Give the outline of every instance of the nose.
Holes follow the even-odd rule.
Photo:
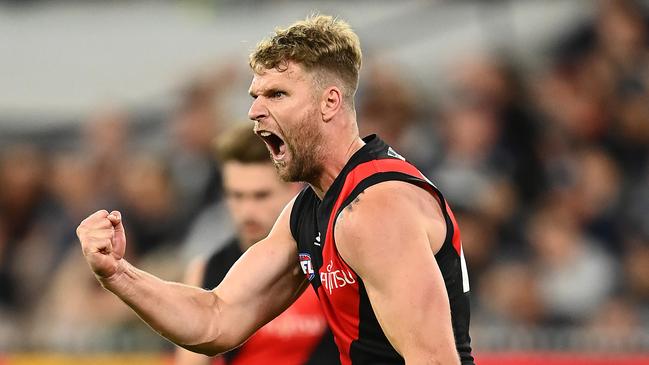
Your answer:
[[[248,198],[241,202],[241,207],[242,215],[246,217],[247,218],[249,218],[254,215],[254,212],[257,211],[257,206],[256,208],[252,199]]]
[[[254,99],[252,104],[249,110],[248,115],[249,119],[254,120],[259,120],[264,118],[268,116],[268,112],[262,101],[262,97],[258,97]]]
[[[242,199],[239,203],[238,208],[238,212],[239,218],[243,221],[258,221],[257,216],[259,214],[260,210],[259,204],[256,203],[255,200],[250,197],[245,198],[247,199]]]

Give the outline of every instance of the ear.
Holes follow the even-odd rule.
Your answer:
[[[330,86],[324,90],[322,94],[321,105],[321,112],[323,121],[328,122],[335,116],[342,107],[343,99],[342,92],[338,87],[334,86]]]

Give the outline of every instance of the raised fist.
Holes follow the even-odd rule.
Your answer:
[[[117,211],[109,212],[105,210],[100,210],[91,215],[81,222],[76,231],[78,237],[80,241],[83,253],[89,265],[93,271],[100,279],[105,278],[109,278],[119,271],[120,262],[124,255],[126,246],[126,241],[124,229],[121,219],[121,213]]]

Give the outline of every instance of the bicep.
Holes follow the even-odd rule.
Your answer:
[[[275,242],[271,240],[262,240],[249,249],[233,266],[220,284],[213,291],[219,299],[220,311],[224,317],[233,319],[238,326],[242,326],[242,316],[252,321],[249,325],[252,332],[269,321],[280,313],[292,303],[305,286],[305,278],[299,271],[297,260],[297,253],[284,242]]]
[[[425,259],[426,255],[409,254],[393,255],[373,268],[365,268],[362,274],[369,300],[380,324],[393,346],[407,359],[411,356],[417,358],[424,358],[429,354],[455,350],[452,331],[450,308],[448,297],[440,270],[435,260]]]
[[[367,294],[377,319],[388,339],[395,348],[408,361],[422,362],[445,359],[444,363],[453,363],[457,358],[451,322],[450,304],[441,272],[434,256],[433,248],[438,242],[431,242],[431,228],[445,231],[444,225],[428,218],[432,211],[423,212],[418,208],[420,202],[404,196],[402,185],[388,186],[372,190],[368,189],[355,208],[337,222],[336,235],[337,246],[341,255],[363,280]],[[388,220],[385,215],[386,210],[390,212]]]
[[[223,280],[213,291],[217,298],[218,309],[222,324],[228,333],[236,338],[237,342],[248,337],[259,328],[274,318],[287,308],[296,299],[306,286],[306,280],[299,268],[297,257],[297,248],[288,226],[288,215],[285,209],[268,237],[257,243],[247,250],[233,266]]]

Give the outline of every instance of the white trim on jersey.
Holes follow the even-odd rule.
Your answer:
[[[463,292],[465,293],[469,292],[470,288],[469,283],[468,272],[462,246],[460,244],[460,250],[461,270],[462,276]]]

